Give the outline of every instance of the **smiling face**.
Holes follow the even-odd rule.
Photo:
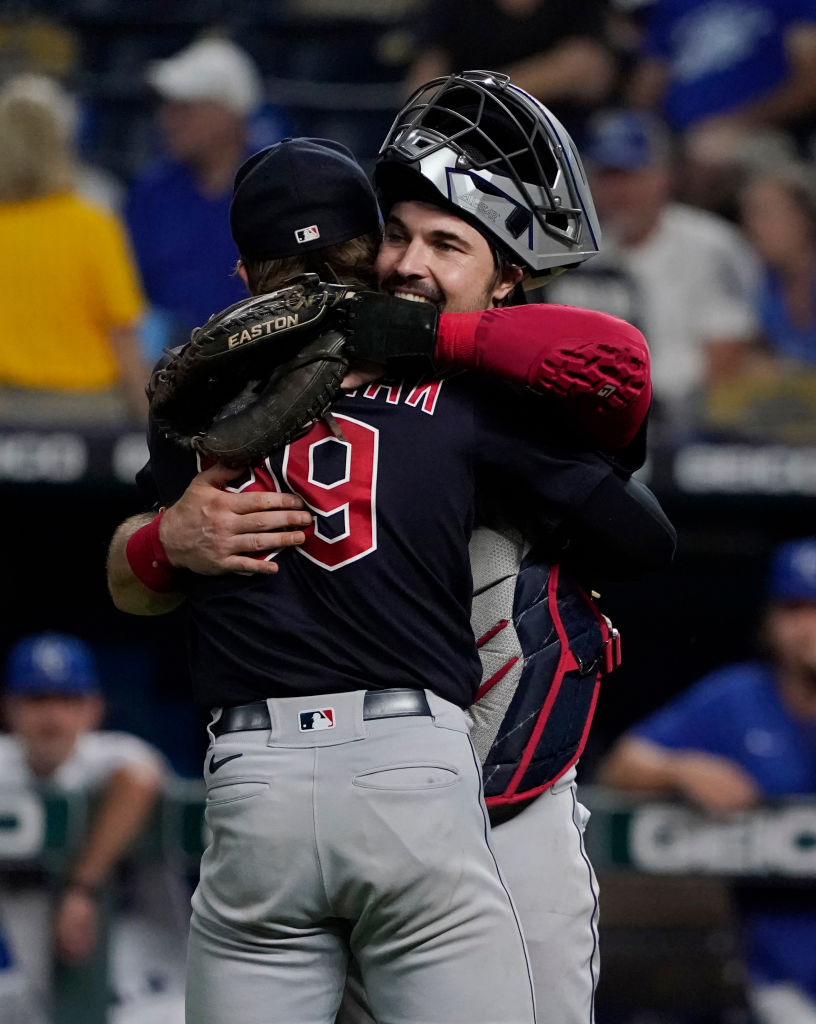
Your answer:
[[[497,269],[492,251],[484,237],[473,227],[462,219],[435,206],[420,201],[395,203],[388,217],[375,267],[379,288],[391,294],[416,301],[429,301],[445,312],[471,312],[493,307],[506,297],[523,275],[520,268],[509,264]]]

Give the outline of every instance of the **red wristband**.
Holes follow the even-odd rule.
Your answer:
[[[134,532],[129,539],[126,546],[126,557],[131,569],[136,577],[150,590],[160,593],[174,592],[178,587],[178,571],[171,564],[159,537],[159,528],[163,513],[163,509],[154,519]]]

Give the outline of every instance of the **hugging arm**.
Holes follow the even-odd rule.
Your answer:
[[[569,513],[565,521],[573,550],[567,552],[576,565],[588,572],[591,568],[607,577],[629,578],[668,568],[674,557],[677,541],[676,531],[651,490],[635,479],[624,479],[614,471],[603,479],[583,503]]]
[[[435,356],[440,367],[455,369],[474,368],[526,386],[555,400],[571,425],[601,450],[615,452],[630,443],[643,425],[651,402],[650,362],[648,347],[642,333],[629,323],[611,315],[575,307],[541,304],[535,304],[469,313],[441,314]]]
[[[269,550],[297,545],[306,540],[302,529],[312,521],[300,498],[290,493],[258,492],[238,493],[225,489],[239,472],[217,465],[197,473],[179,498],[162,513],[148,513],[128,519],[117,528],[109,547],[107,570],[108,588],[115,605],[122,611],[139,615],[158,615],[170,612],[182,604],[185,598],[184,571],[214,576],[232,572],[274,575],[278,570],[277,563],[254,557]]]
[[[614,453],[629,445],[644,425],[651,399],[649,350],[642,334],[629,323],[610,315],[576,307],[538,304],[489,309],[477,312],[439,314],[431,303],[415,303],[381,293],[361,293],[341,304],[337,315],[351,356],[381,365],[393,379],[430,370],[432,366],[441,371],[475,369],[555,399],[572,428],[595,447]]]
[[[482,400],[489,410],[477,453],[480,491],[500,514],[522,530],[528,538],[541,541],[554,561],[566,560],[581,577],[636,577],[648,571],[666,569],[674,557],[677,534],[651,490],[597,451],[579,449],[559,440],[551,420],[546,420],[542,400],[514,394],[512,390],[492,387]]]

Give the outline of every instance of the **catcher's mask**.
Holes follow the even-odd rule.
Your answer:
[[[552,275],[588,259],[600,250],[601,231],[581,160],[567,131],[548,109],[501,74],[485,71],[467,71],[431,81],[414,92],[397,116],[380,150],[373,177],[386,212],[398,201],[419,200],[442,206],[474,225],[507,258],[527,271],[526,287],[534,287]]]

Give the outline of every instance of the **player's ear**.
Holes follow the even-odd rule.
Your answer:
[[[245,265],[243,260],[239,259],[236,266],[236,272],[249,291],[249,280]]]
[[[524,270],[520,267],[514,264],[503,261],[501,267],[497,273],[497,278],[495,287],[491,296],[492,302],[494,306],[499,306],[515,287],[524,278]]]

